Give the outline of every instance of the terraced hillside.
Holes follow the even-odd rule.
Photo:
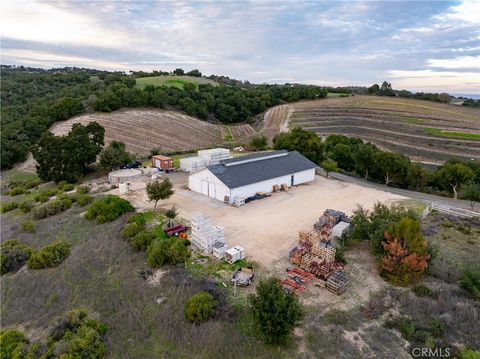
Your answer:
[[[397,151],[409,156],[414,160],[428,162],[440,163],[450,158],[474,159],[480,159],[480,110],[451,105],[416,100],[396,98],[363,96],[355,96],[346,98],[331,98],[287,105],[288,111],[283,111],[283,123],[287,123],[291,126],[297,125],[315,132],[320,136],[332,134],[343,134],[362,138],[370,141],[382,148]],[[276,121],[282,122],[281,118]]]
[[[258,126],[259,134],[271,139],[276,135],[282,132],[288,132],[288,121],[290,117],[293,108],[293,104],[285,105],[276,106],[269,109],[264,113],[263,119]]]
[[[155,109],[136,109],[134,110],[123,110],[110,113],[95,113],[78,116],[54,125],[50,130],[57,135],[65,135],[71,128],[72,124],[77,123],[87,124],[92,121],[96,121],[105,128],[105,140],[107,144],[113,140],[125,142],[128,151],[141,155],[146,155],[154,148],[158,148],[164,151],[184,151],[204,148],[222,143],[225,135],[225,126],[208,123],[178,112]]]

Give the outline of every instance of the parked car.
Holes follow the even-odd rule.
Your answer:
[[[137,161],[123,165],[121,168],[122,169],[129,169],[140,168],[142,166],[142,162],[137,160]]]

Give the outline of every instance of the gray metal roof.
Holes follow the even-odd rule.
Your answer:
[[[317,165],[296,151],[289,152],[285,150],[273,151],[259,154],[249,155],[223,161],[217,165],[207,166],[208,170],[214,174],[218,179],[231,189],[283,176],[310,169],[317,168]]]

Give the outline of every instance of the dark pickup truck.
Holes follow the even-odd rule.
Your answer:
[[[121,168],[122,169],[129,169],[140,168],[142,166],[142,162],[137,160],[137,161],[123,165]]]

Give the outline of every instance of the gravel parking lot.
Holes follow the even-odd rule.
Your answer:
[[[175,194],[169,199],[158,204],[166,209],[174,205],[182,218],[189,219],[194,212],[203,212],[213,217],[215,224],[224,227],[226,240],[228,246],[240,245],[246,249],[247,256],[264,266],[268,266],[286,255],[289,249],[294,246],[298,238],[298,230],[310,228],[325,209],[332,208],[351,214],[358,204],[370,209],[377,201],[388,201],[405,199],[405,197],[378,190],[319,176],[313,182],[293,188],[287,192],[273,193],[271,197],[251,202],[239,208],[231,206],[186,189],[187,178],[185,174],[176,173],[171,174],[175,189]],[[149,209],[153,208],[153,203],[149,202],[145,192],[145,182],[139,181],[132,183],[132,193],[125,196],[137,209]]]

